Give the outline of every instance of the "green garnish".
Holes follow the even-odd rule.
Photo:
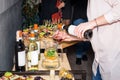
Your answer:
[[[55,52],[55,50],[50,50],[48,51],[47,52],[47,56],[52,57],[56,56],[55,55],[56,50]]]

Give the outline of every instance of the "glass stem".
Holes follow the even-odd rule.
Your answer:
[[[50,80],[55,80],[55,70],[50,70]]]

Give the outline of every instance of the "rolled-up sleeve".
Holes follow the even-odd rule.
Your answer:
[[[104,15],[104,16],[108,23],[110,23],[120,20],[120,0],[106,0],[111,7],[112,7],[110,11],[109,11],[105,14]]]

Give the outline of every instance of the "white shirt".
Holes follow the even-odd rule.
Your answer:
[[[94,50],[95,54],[95,57],[93,65],[93,70],[94,74],[96,74],[96,70],[99,64],[99,66],[102,79],[103,80],[120,80],[120,0],[88,0],[88,8],[87,13],[89,21],[90,20],[92,20],[102,15],[104,15],[105,19],[110,23],[107,25],[105,25],[96,29],[93,30],[93,36],[91,40],[92,46]]]

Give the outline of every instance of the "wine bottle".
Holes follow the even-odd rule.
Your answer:
[[[77,35],[74,34],[74,30],[76,26],[74,25],[70,25],[68,26],[61,26],[61,28],[65,30],[68,34],[75,36]],[[91,39],[91,38],[93,34],[92,29],[89,29],[85,31],[84,34],[84,38],[88,40]],[[59,28],[60,30],[60,27]]]
[[[39,28],[38,24],[34,24],[34,27],[33,25],[35,35],[37,46],[38,44],[38,48],[37,52],[38,50],[39,59],[39,61],[41,56],[40,53],[40,44],[39,35],[38,28]]]
[[[31,32],[30,35],[30,40],[29,49],[27,55],[27,62],[28,66],[27,64],[28,68],[29,71],[34,71],[38,70],[38,59],[39,55],[38,50],[38,46],[35,39],[35,35],[34,32]]]
[[[26,56],[25,53],[25,46],[22,40],[22,31],[18,30],[16,33],[16,39],[15,52],[15,70],[18,71],[25,71],[25,61],[26,63],[25,59],[26,61],[25,56]]]

